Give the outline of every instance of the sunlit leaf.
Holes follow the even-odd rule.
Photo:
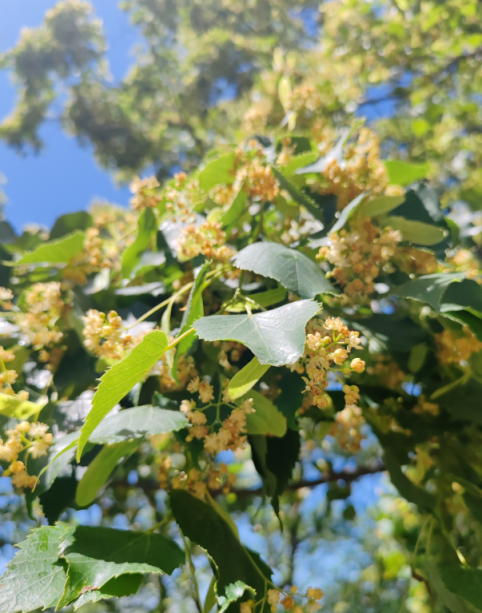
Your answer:
[[[261,365],[255,356],[251,361],[238,372],[232,379],[229,384],[229,395],[232,400],[239,398],[251,389],[270,367],[269,365]]]
[[[146,335],[138,346],[134,348],[128,356],[108,370],[102,377],[98,388],[92,400],[92,408],[87,417],[80,436],[76,458],[80,459],[84,448],[92,433],[102,420],[112,409],[138,382],[142,381],[149,371],[161,357],[168,345],[167,335],[161,331],[153,331]]]
[[[270,278],[274,278],[290,291],[304,298],[313,298],[322,293],[336,294],[337,292],[326,278],[318,265],[301,252],[277,243],[259,242],[246,247],[233,257],[233,262],[236,267],[263,275]]]
[[[139,217],[138,222],[138,228],[136,237],[133,243],[123,252],[122,261],[122,273],[124,278],[129,277],[134,268],[139,264],[142,253],[150,244],[154,235],[157,231],[157,219],[154,211],[150,208],[145,208]]]
[[[320,305],[316,302],[308,300],[301,300],[267,312],[251,315],[214,316],[204,317],[196,321],[194,325],[200,338],[207,341],[228,340],[234,340],[246,345],[257,357],[261,364],[269,364],[277,366],[296,362],[303,353],[305,341],[305,327],[307,323],[320,310]]]
[[[27,253],[16,262],[16,264],[48,263],[55,264],[66,264],[75,256],[79,254],[83,249],[85,236],[80,230],[56,240],[48,242],[41,245],[32,252]]]
[[[394,160],[396,161],[388,161],[384,163],[388,173],[390,183],[405,186],[426,177],[430,171],[430,164],[426,163],[418,164]]]

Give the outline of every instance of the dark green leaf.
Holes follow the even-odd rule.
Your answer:
[[[223,518],[209,505],[192,496],[183,490],[172,490],[170,496],[172,511],[177,522],[184,534],[191,540],[207,550],[217,566],[219,575],[217,588],[219,596],[226,596],[227,587],[231,584],[241,581],[256,590],[256,599],[261,599],[265,594],[265,582],[263,575],[270,579],[271,571],[256,555],[245,548]]]
[[[268,364],[279,366],[296,362],[303,353],[306,338],[305,333],[306,324],[320,310],[320,305],[316,302],[305,300],[300,300],[267,312],[251,315],[214,316],[204,317],[196,321],[194,325],[200,338],[207,341],[228,340],[237,341],[247,346],[257,357],[261,364]]]
[[[466,308],[472,309],[482,313],[482,287],[475,281],[467,279],[463,279],[459,282],[450,284],[444,292],[440,301],[441,305],[441,312],[447,311],[462,310]]]
[[[184,554],[175,542],[155,533],[151,533],[117,530],[106,528],[80,526],[70,529],[70,533],[64,542],[62,556],[69,564],[68,577],[64,592],[57,608],[65,606],[79,597],[85,588],[92,590],[102,588],[108,581],[125,574],[151,573],[170,574],[179,566],[184,563]]]
[[[464,277],[464,273],[439,273],[437,274],[425,275],[394,288],[393,293],[398,296],[408,298],[429,304],[435,312],[439,312],[441,299],[449,285],[457,281],[461,281]]]
[[[326,278],[317,264],[300,252],[277,243],[258,242],[246,247],[233,257],[233,262],[236,267],[263,275],[270,278],[274,278],[290,291],[304,298],[313,298],[322,293],[336,294],[337,292]]]
[[[317,219],[322,222],[324,217],[322,210],[309,198],[290,182],[280,171],[273,167],[271,168],[282,189],[286,190],[293,199],[299,204],[303,206]]]
[[[449,591],[463,598],[479,610],[482,610],[482,570],[468,567],[454,566],[443,566],[439,568],[440,575],[445,586]]]

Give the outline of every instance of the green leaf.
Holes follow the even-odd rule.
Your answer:
[[[436,403],[443,407],[455,418],[461,420],[466,420],[482,426],[482,409],[480,403],[480,399],[482,396],[482,384],[472,378],[466,385],[456,385],[446,392],[436,398]]]
[[[213,574],[213,576],[209,586],[208,591],[206,595],[203,607],[205,613],[209,613],[217,603],[216,590],[217,577]]]
[[[323,223],[324,216],[322,211],[316,204],[289,181],[279,170],[272,166],[272,171],[279,183],[281,188],[287,191],[292,198],[299,204],[303,206],[317,219]]]
[[[281,392],[273,402],[281,412],[287,419],[288,426],[294,430],[298,429],[297,421],[294,414],[302,407],[304,397],[302,392],[305,388],[305,384],[300,375],[287,369],[283,369],[280,374],[278,384]]]
[[[208,191],[219,184],[231,184],[234,179],[234,173],[235,153],[230,153],[214,160],[210,161],[200,173],[198,178],[200,190]]]
[[[207,272],[212,262],[208,261],[202,267],[198,273],[191,289],[186,307],[183,315],[179,337],[193,327],[193,322],[204,316],[204,309],[202,295]],[[172,367],[172,373],[177,381],[177,368],[180,357],[190,349],[194,342],[195,336],[191,334],[182,339],[176,347],[176,351],[174,355]]]
[[[230,382],[229,387],[229,395],[232,400],[239,398],[251,389],[270,367],[269,365],[261,365],[256,356],[252,360],[237,373]]]
[[[359,215],[365,217],[376,217],[388,213],[403,203],[405,199],[404,196],[379,196],[374,198],[366,200],[359,206],[358,211]]]
[[[163,409],[147,405],[123,410],[104,419],[94,431],[89,440],[94,443],[110,445],[132,439],[137,439],[152,435],[176,431],[186,427],[188,422],[186,417],[182,412]]]
[[[471,309],[482,313],[482,288],[475,280],[463,279],[459,282],[450,284],[445,291],[441,299],[441,312],[458,310]]]
[[[151,533],[117,530],[107,528],[80,526],[72,530],[63,543],[62,558],[69,563],[68,576],[63,595],[57,606],[57,610],[78,598],[86,587],[93,591],[103,587],[108,581],[126,574],[145,573],[170,574],[185,561],[184,553],[175,542],[155,533]]]
[[[297,170],[305,166],[312,164],[317,158],[317,153],[315,152],[308,151],[295,156],[291,158],[290,162],[283,168],[283,175],[288,176],[295,174]]]
[[[477,339],[482,342],[482,314],[475,315],[474,313],[464,310],[446,311],[442,308],[443,316],[453,321],[455,321],[463,325],[463,326],[467,326]]]
[[[343,162],[344,146],[350,135],[351,131],[345,130],[333,148],[326,154],[313,163],[303,168],[297,169],[296,174],[322,173],[326,168],[329,162],[336,161],[341,166]]]
[[[13,417],[21,421],[26,420],[33,415],[40,412],[44,405],[40,405],[26,400],[22,400],[16,396],[0,393],[0,415],[4,415],[8,417]]]
[[[55,606],[62,595],[67,576],[64,565],[58,563],[58,549],[69,529],[67,525],[61,524],[57,526],[43,526],[33,531],[26,539],[18,545],[19,549],[14,559],[7,565],[7,569],[0,581],[0,610],[4,613],[26,613],[39,609],[44,609]]]
[[[446,237],[446,231],[440,227],[425,223],[406,219],[402,217],[391,216],[384,219],[384,225],[389,226],[393,229],[401,232],[403,240],[416,244],[426,246],[431,246],[439,243]]]
[[[63,264],[68,263],[72,258],[82,252],[85,238],[85,234],[79,230],[73,233],[54,241],[51,241],[43,244],[33,251],[26,254],[21,258],[14,264],[50,263]]]
[[[252,294],[248,296],[249,298],[257,303],[258,307],[250,302],[250,306],[252,310],[260,310],[260,308],[265,308],[281,302],[285,300],[287,293],[286,289],[279,285],[277,288],[263,292]],[[234,313],[239,313],[246,312],[246,300],[237,300],[226,307],[226,311]]]
[[[326,278],[318,265],[302,253],[296,250],[277,243],[260,242],[247,246],[234,256],[232,261],[237,268],[257,273],[270,278],[274,278],[290,291],[304,298],[313,298],[317,295],[325,293],[336,294],[336,290]]]
[[[240,581],[252,587],[256,593],[256,599],[259,600],[265,596],[265,581],[263,577],[271,578],[271,571],[258,556],[244,547],[223,518],[216,512],[214,508],[182,490],[172,490],[170,494],[171,508],[176,521],[184,534],[191,540],[207,550],[217,567],[219,574],[218,578],[217,591],[220,596],[227,596],[227,589],[229,585]]]
[[[96,602],[113,597],[119,598],[124,596],[128,596],[137,592],[142,584],[143,579],[143,575],[138,573],[125,574],[110,580],[98,589],[89,589],[80,595],[73,603],[73,607],[75,611],[86,604]]]
[[[283,437],[287,429],[287,420],[271,401],[257,391],[251,390],[242,397],[242,401],[252,397],[253,401],[253,407],[256,412],[247,414],[246,418],[247,422],[247,430],[248,434],[271,435],[269,436]]]
[[[243,213],[245,209],[247,194],[244,190],[244,183],[240,189],[229,208],[223,213],[219,220],[223,227],[227,227],[235,223]]]
[[[62,237],[78,230],[84,231],[93,225],[93,219],[91,215],[83,210],[75,213],[64,214],[57,218],[50,232],[49,238],[51,241]]]
[[[161,331],[152,331],[144,337],[140,344],[134,348],[128,356],[108,370],[102,377],[98,388],[92,400],[92,408],[87,417],[80,435],[76,459],[80,460],[84,447],[94,430],[111,410],[138,382],[142,381],[147,374],[160,358],[168,346],[168,340],[166,334]]]
[[[449,591],[463,598],[479,610],[482,610],[482,570],[474,568],[458,566],[443,566],[439,568],[440,575],[445,586]]]
[[[437,274],[425,275],[410,281],[397,287],[393,288],[392,293],[400,297],[408,298],[429,304],[436,313],[440,311],[440,304],[443,296],[449,285],[455,282],[463,280],[465,273],[435,273]]]
[[[358,208],[362,203],[366,196],[365,193],[360,194],[353,200],[342,210],[338,219],[334,225],[329,232],[333,233],[337,232],[343,228],[347,222],[358,210]]]
[[[437,194],[433,188],[426,184],[422,183],[416,185],[407,191],[404,202],[399,207],[395,209],[394,214],[405,218],[430,224],[434,223],[438,225],[443,222],[446,223],[440,201]]]
[[[408,361],[408,365],[410,372],[415,373],[419,371],[422,367],[425,362],[426,357],[428,352],[428,347],[427,343],[421,343],[412,347]]]
[[[255,590],[241,581],[236,581],[236,583],[230,584],[226,587],[225,592],[226,596],[222,596],[218,597],[219,610],[218,613],[225,613],[229,606],[241,598],[246,591],[250,592],[253,597],[255,594]]]
[[[426,177],[430,171],[430,164],[428,163],[417,164],[393,160],[395,161],[386,161],[385,166],[388,173],[390,184],[395,184],[405,186],[422,179]]]
[[[77,504],[82,507],[90,505],[95,499],[100,489],[106,482],[118,463],[123,458],[127,458],[135,452],[141,443],[141,439],[134,439],[125,441],[112,445],[106,445],[91,462],[78,485],[75,499]]]
[[[267,364],[279,366],[296,362],[303,354],[305,342],[305,328],[308,321],[318,313],[320,306],[317,302],[306,300],[301,300],[273,310],[253,315],[212,316],[200,318],[194,325],[200,338],[207,341],[228,340],[237,341],[247,346],[256,356],[261,364]]]
[[[42,474],[40,481],[35,490],[37,494],[47,490],[51,487],[54,481],[62,471],[71,461],[74,457],[76,443],[80,433],[77,431],[68,434],[56,440],[49,450],[48,457],[48,463],[46,469]]]
[[[136,237],[133,243],[123,252],[122,261],[122,274],[124,278],[129,277],[132,272],[139,263],[141,258],[142,252],[148,247],[151,242],[153,237],[157,231],[157,220],[156,215],[151,208],[145,208],[140,215],[138,221],[138,229]]]

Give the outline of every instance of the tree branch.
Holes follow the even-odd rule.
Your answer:
[[[291,483],[287,486],[286,491],[295,491],[304,488],[311,488],[323,484],[341,480],[350,483],[364,476],[383,472],[387,469],[380,460],[376,465],[360,467],[355,470],[345,470],[338,472],[322,473],[318,479],[312,480],[302,480]],[[139,479],[137,483],[132,484],[125,479],[112,480],[110,487],[139,488],[148,494],[159,489],[159,483],[152,479]],[[263,487],[252,489],[234,489],[230,491],[238,497],[255,496],[263,495]],[[216,497],[222,494],[222,490],[210,490],[211,496]]]

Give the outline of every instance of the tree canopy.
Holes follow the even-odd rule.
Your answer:
[[[108,83],[103,33],[89,3],[65,0],[49,11],[41,28],[24,32],[18,45],[2,57],[4,66],[13,70],[19,85],[19,103],[0,128],[0,137],[18,148],[43,146],[37,132],[52,110],[61,83],[69,92],[60,117],[69,131],[94,144],[99,162],[133,180],[130,209],[105,204],[59,217],[50,231],[28,229],[18,236],[6,220],[0,221],[2,338],[0,353],[0,464],[18,496],[8,502],[23,539],[0,584],[0,611],[12,613],[49,609],[120,610],[111,598],[140,594],[143,610],[164,610],[170,593],[188,597],[200,613],[316,612],[322,605],[333,611],[481,611],[481,510],[482,275],[478,247],[478,99],[481,35],[479,2],[362,2],[355,0],[292,6],[280,0],[254,2],[133,0],[124,4],[146,39],[131,71],[120,85]],[[346,575],[332,592],[316,571],[320,555],[344,555],[341,541],[358,529],[365,561],[356,582]],[[375,475],[386,474],[392,487],[364,520],[357,511],[356,487],[372,492]],[[390,100],[390,115],[363,125],[362,113],[379,99]],[[23,509],[38,525],[25,536]],[[311,560],[310,586],[297,566]],[[97,521],[79,521],[79,513],[101,513]],[[154,163],[155,176],[133,176]],[[149,596],[154,585],[159,593],[151,606]]]

